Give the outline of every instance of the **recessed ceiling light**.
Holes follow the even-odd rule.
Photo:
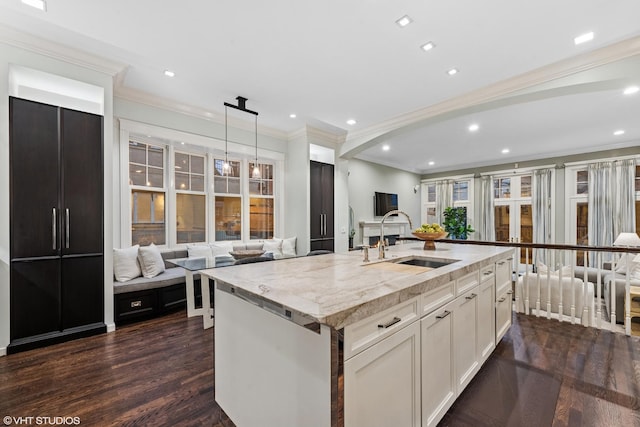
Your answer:
[[[181,142],[181,145],[185,145],[185,142]]]
[[[454,68],[453,68],[447,71],[448,76],[449,75],[452,76],[458,73],[458,69]]]
[[[46,11],[46,4],[44,0],[21,0],[22,3],[29,6],[33,7],[42,11]]]
[[[623,130],[617,130],[612,134],[616,136],[622,135],[626,132]]]
[[[583,34],[574,38],[574,42],[576,46],[577,45],[593,40],[594,36],[594,32],[589,32],[584,34]]]
[[[401,27],[405,27],[414,21],[407,15],[405,15],[397,20],[396,19],[396,24]]]
[[[297,117],[297,115],[293,113],[288,116],[293,119]]]
[[[479,125],[475,123],[470,125],[469,125],[468,129],[470,132],[474,132],[478,130],[479,129]]]
[[[349,125],[355,125],[357,123],[356,120],[352,119],[350,119],[345,122]]]
[[[433,42],[429,41],[421,46],[421,49],[425,51],[428,51],[432,49],[436,46]]]
[[[432,166],[436,163],[433,161],[429,161],[428,164],[430,166]]]
[[[165,70],[164,73],[165,76],[169,77],[173,77],[175,76],[175,72],[174,72],[170,70]]]
[[[383,151],[388,151],[390,150],[390,146],[388,145],[383,145],[382,148]]]
[[[625,89],[623,93],[626,95],[637,93],[640,89],[638,86],[630,86]]]
[[[501,154],[506,154],[510,152],[511,151],[507,148],[503,149],[501,152],[503,153]]]

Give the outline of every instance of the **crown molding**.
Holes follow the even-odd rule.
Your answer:
[[[86,68],[105,74],[112,76],[116,76],[126,69],[127,65],[120,62],[111,60],[77,49],[28,34],[0,23],[0,42],[12,46],[68,63]]]
[[[640,54],[640,35],[586,53],[562,60],[557,62],[470,92],[465,94],[379,123],[370,127],[350,133],[340,153],[340,157],[348,158],[353,157],[376,143],[376,139],[389,133],[404,128],[411,129],[419,126],[421,122],[455,111],[502,99],[523,90],[561,78],[568,76]]]
[[[124,77],[115,80],[114,96],[121,99],[154,107],[201,119],[207,120],[221,125],[225,124],[224,114],[219,112],[213,112],[209,110],[180,102],[141,91],[124,86]],[[289,133],[270,127],[258,124],[258,134],[268,136],[282,140],[288,140]],[[228,117],[227,121],[228,125],[238,129],[254,132],[255,128],[255,124],[253,121],[245,120],[235,117]]]

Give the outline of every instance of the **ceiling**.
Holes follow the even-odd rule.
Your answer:
[[[261,130],[287,135],[309,124],[345,138],[342,154],[419,173],[428,173],[620,147],[640,145],[640,94],[623,96],[624,87],[640,83],[640,2],[629,0],[540,0],[533,2],[458,0],[452,1],[380,0],[336,0],[220,1],[188,0],[165,2],[146,0],[47,0],[46,13],[24,5],[18,0],[0,0],[0,24],[124,65],[116,81],[115,96],[173,105],[180,110],[220,120],[224,102],[233,102],[238,95],[248,98],[247,107],[258,112]],[[575,46],[574,37],[592,31],[594,40]],[[406,14],[414,21],[404,28],[394,22]],[[437,46],[426,53],[419,47],[430,40]],[[460,72],[452,77],[446,71],[455,67]],[[467,131],[471,123],[479,124],[476,132]],[[175,77],[165,77],[164,70],[175,71]],[[625,129],[623,136],[612,135],[618,129]]]

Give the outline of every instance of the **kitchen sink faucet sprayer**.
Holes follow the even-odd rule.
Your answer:
[[[409,227],[411,231],[413,229],[411,220],[408,214],[400,210],[391,210],[384,215],[381,221],[380,228],[381,232],[379,241],[378,245],[379,251],[379,259],[384,259],[385,257],[384,229],[384,223],[387,218],[391,215],[397,214],[401,214],[405,216],[409,223]]]

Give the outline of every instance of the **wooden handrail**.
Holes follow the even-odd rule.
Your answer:
[[[640,253],[640,247],[625,247],[603,246],[572,245],[566,244],[553,244],[531,243],[509,242],[499,242],[471,240],[448,239],[444,238],[435,240],[437,242],[444,243],[465,244],[487,246],[497,246],[542,249],[578,250],[579,251],[606,252],[636,253]],[[414,237],[403,237],[397,240],[422,240]]]

